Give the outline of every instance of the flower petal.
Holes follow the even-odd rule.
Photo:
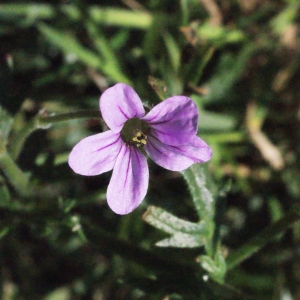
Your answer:
[[[89,176],[96,175],[109,171],[113,168],[114,164],[122,146],[123,142],[120,136],[120,134],[116,134],[109,130],[105,132],[87,137],[82,140],[77,144],[73,148],[69,156],[68,162],[70,167],[77,173],[83,175]]]
[[[115,164],[110,182],[107,191],[107,198],[108,204],[113,211],[118,214],[127,214],[134,210],[142,201],[146,195],[149,178],[149,172],[146,158],[136,147],[128,147],[127,145],[123,145]]]
[[[157,105],[144,117],[141,119],[147,122],[151,129],[151,134],[165,144],[170,145],[180,145],[186,142],[197,133],[198,125],[198,111],[196,105],[190,98],[183,96],[175,96],[165,100]]]
[[[190,166],[195,163],[204,162],[208,161],[211,158],[212,154],[211,148],[201,139],[196,135],[186,143],[182,145],[175,146],[167,145],[162,143],[154,137],[148,136],[147,144],[145,145],[145,149],[154,162],[166,169],[174,171],[182,171]]]
[[[110,129],[114,132],[120,132],[125,122],[129,119],[134,117],[139,118],[145,115],[145,112],[141,101],[139,97],[132,87],[122,83],[119,83],[104,91],[100,98],[100,109],[104,120]]]

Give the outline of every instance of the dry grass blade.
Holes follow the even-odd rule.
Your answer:
[[[265,134],[261,131],[262,121],[258,116],[257,111],[258,113],[258,108],[255,102],[250,102],[248,105],[246,115],[246,125],[249,132],[251,138],[254,144],[260,152],[266,161],[276,170],[280,170],[284,168],[285,163],[282,155],[279,150],[268,138]]]

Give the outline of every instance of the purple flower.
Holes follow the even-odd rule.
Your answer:
[[[145,115],[145,110],[137,93],[128,85],[120,83],[104,91],[100,99],[100,108],[103,118],[110,130],[83,139],[74,147],[69,156],[69,165],[76,173],[88,176],[98,175],[113,169],[112,176],[107,191],[107,200],[110,207],[114,212],[121,215],[130,213],[141,203],[147,192],[149,176],[146,153],[159,165],[166,169],[174,171],[181,171],[196,163],[209,161],[212,154],[211,148],[196,135],[198,127],[198,111],[194,102],[186,96],[173,96],[155,106],[150,112]]]

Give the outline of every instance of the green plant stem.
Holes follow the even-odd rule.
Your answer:
[[[300,204],[298,204],[284,216],[276,222],[272,224],[267,227],[259,234],[251,239],[244,245],[230,254],[227,259],[227,266],[229,270],[233,268],[251,256],[262,248],[268,243],[272,240],[276,238],[279,234],[283,232],[296,222],[300,220]]]
[[[1,133],[0,136],[0,168],[10,183],[14,188],[20,195],[26,195],[27,193],[29,178],[15,163],[9,154],[7,153],[4,141],[4,140]]]
[[[59,114],[49,114],[42,112],[39,113],[25,125],[22,129],[12,136],[11,142],[8,149],[11,156],[15,161],[17,159],[23,147],[26,140],[35,130],[40,129],[48,129],[53,123],[72,120],[82,118],[100,118],[101,116],[99,111],[89,110],[83,111],[78,111]]]
[[[84,110],[80,111],[77,111],[59,114],[50,114],[44,115],[40,114],[37,116],[38,120],[37,120],[41,127],[42,126],[51,126],[53,122],[54,123],[63,121],[67,121],[75,119],[84,118],[101,118],[101,113],[97,110]]]
[[[7,154],[0,157],[0,168],[3,172],[9,181],[10,183],[14,188],[20,195],[26,195],[27,193],[28,184],[29,178],[14,162],[12,158]]]

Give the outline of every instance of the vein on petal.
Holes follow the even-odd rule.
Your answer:
[[[118,143],[119,139],[120,141],[120,135],[115,141],[102,147],[90,152],[90,153],[94,153],[100,151],[109,147],[117,143]]]

